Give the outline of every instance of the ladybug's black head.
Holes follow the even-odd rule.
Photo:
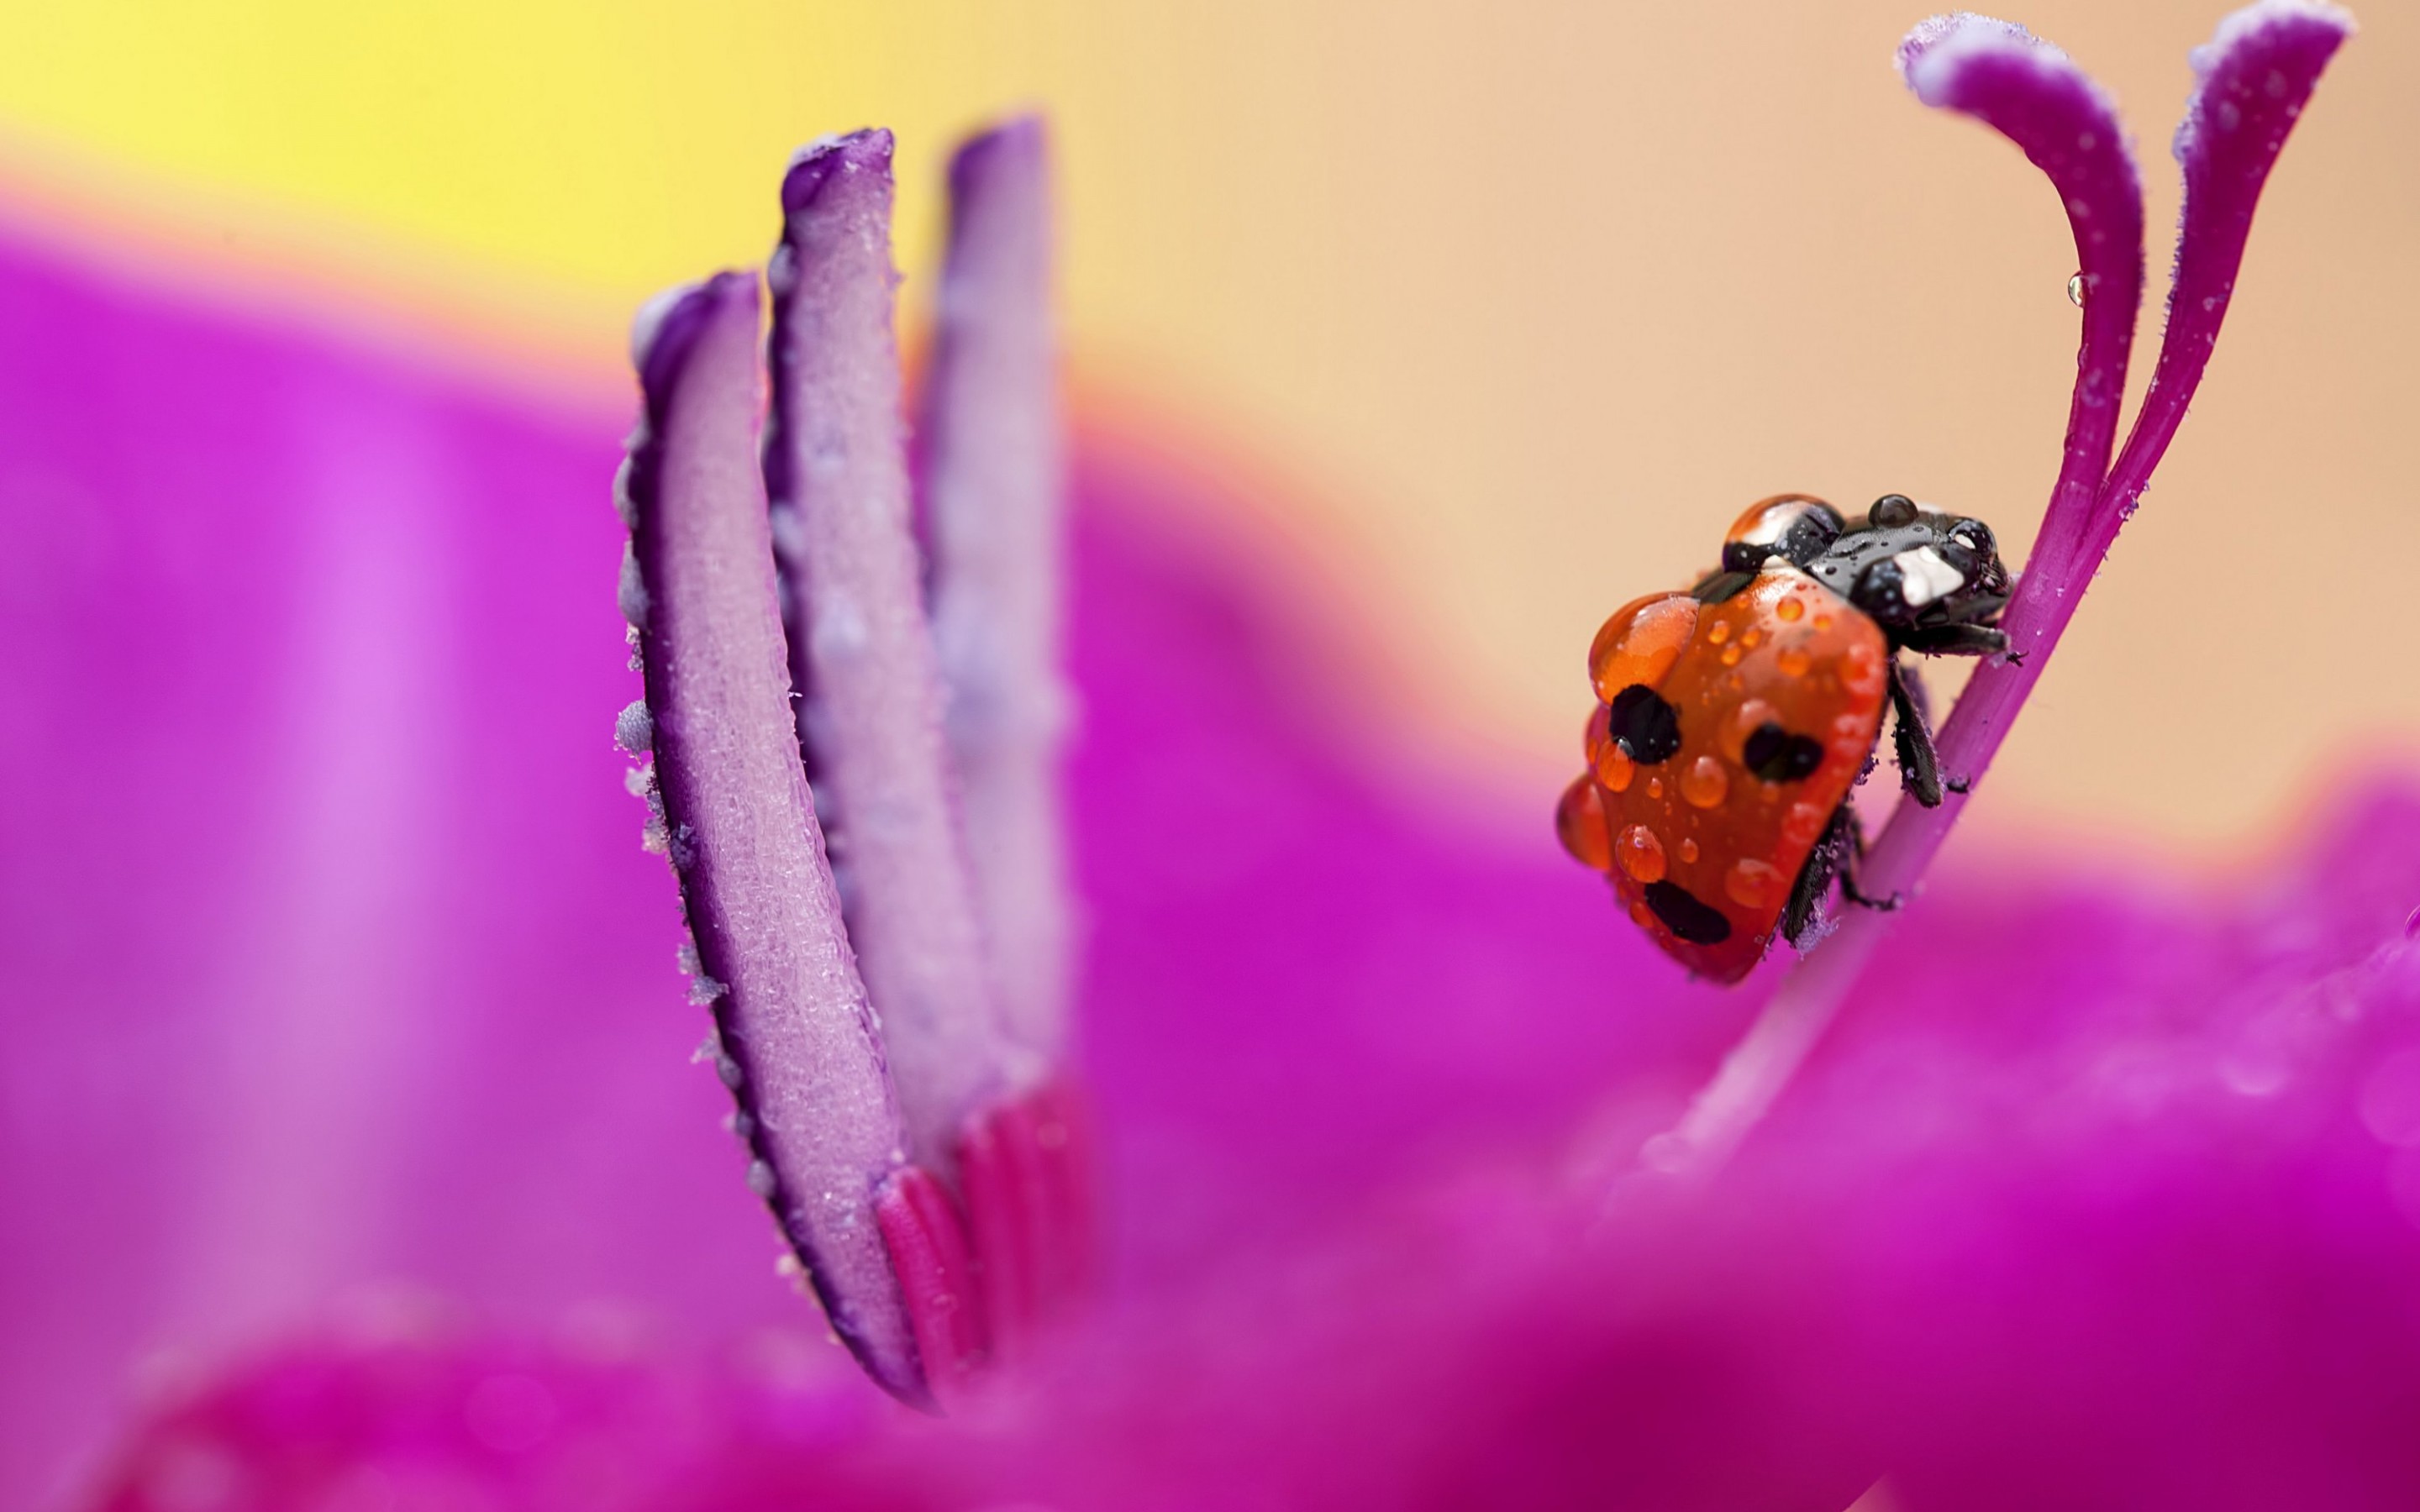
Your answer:
[[[1893,494],[1877,500],[1861,522],[1839,531],[1802,567],[1881,625],[1897,644],[1897,633],[1957,625],[1990,625],[1995,622],[2008,600],[2010,581],[1989,527],[1979,520],[1924,509],[1905,496]]]

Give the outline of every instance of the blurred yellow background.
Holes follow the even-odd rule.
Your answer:
[[[172,279],[189,277],[406,339],[431,333],[580,404],[619,408],[628,312],[662,284],[764,255],[781,163],[801,139],[870,121],[900,132],[902,263],[914,276],[930,263],[942,158],[956,133],[1006,107],[1046,106],[1063,147],[1070,339],[1083,392],[1168,414],[1289,484],[1260,505],[1379,640],[1442,751],[1487,750],[1498,795],[1544,804],[1576,763],[1586,642],[1606,611],[1699,569],[1745,501],[1799,488],[1854,506],[1893,489],[1987,517],[2016,549],[2029,541],[2057,460],[2077,320],[2062,291],[2073,259],[2051,193],[2014,150],[1977,127],[1918,108],[1888,66],[1911,0],[1696,5],[924,3],[220,3],[8,2],[0,57],[0,193],[11,217]],[[2149,835],[2195,851],[2274,832],[2359,755],[2420,732],[2400,550],[2415,522],[2406,450],[2420,321],[2420,49],[2405,11],[2369,6],[2273,182],[2217,363],[2175,453],[1994,773],[1982,826]],[[2165,145],[2219,5],[2037,0],[2014,17],[2061,43],[2120,95],[2147,170],[2153,276],[2137,388],[2155,347],[2176,191]]]

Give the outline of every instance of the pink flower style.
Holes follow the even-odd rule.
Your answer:
[[[1293,613],[1217,542],[1169,523],[1180,485],[1079,437],[1063,484],[1050,382],[1044,140],[1019,123],[962,151],[914,498],[897,425],[883,134],[812,146],[788,174],[762,357],[755,277],[725,273],[653,305],[636,343],[645,408],[621,487],[638,679],[610,657],[608,441],[592,426],[300,334],[248,326],[0,246],[9,685],[32,739],[3,742],[9,1045],[0,1171],[0,1497],[136,1510],[1261,1507],[2410,1507],[2420,1492],[2420,965],[2404,921],[2420,890],[2420,793],[2385,779],[2352,795],[2306,843],[2229,889],[2021,872],[1946,883],[1894,915],[1855,911],[1763,1000],[1685,982],[1539,834],[1443,830],[1362,778],[1306,715]],[[1962,15],[1920,26],[1900,56],[1912,88],[2009,135],[2053,178],[2078,238],[2085,328],[2063,472],[2004,626],[2024,657],[1984,666],[1940,732],[1945,766],[1978,779],[2183,414],[2224,316],[2261,182],[2349,21],[2324,6],[2266,0],[2221,24],[2176,145],[2188,190],[2166,332],[2148,400],[2122,449],[2116,425],[2143,270],[2136,176],[2107,99],[2061,54],[2014,27]],[[1870,854],[1865,889],[1910,896],[1962,802],[1897,814]],[[644,682],[621,726],[690,926],[678,931],[598,730]],[[849,1355],[904,1406],[869,1388],[776,1274],[740,1167]],[[698,1021],[665,1009],[675,946],[714,1024],[713,1076],[671,1074]],[[1058,683],[1063,531],[1071,688]]]

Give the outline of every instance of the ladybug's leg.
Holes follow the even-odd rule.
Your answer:
[[[2005,633],[1994,627],[1966,624],[1954,624],[1916,628],[1900,632],[1897,638],[1900,645],[1909,650],[1927,655],[1979,656],[2000,655],[2007,652],[2009,642]]]
[[[1854,810],[1844,801],[1836,810],[1807,857],[1794,884],[1782,916],[1781,933],[1793,948],[1804,949],[1812,944],[1811,936],[1823,902],[1836,876],[1844,876],[1863,845]]]
[[[1938,807],[1943,802],[1943,782],[1937,755],[1923,706],[1923,692],[1915,673],[1894,658],[1888,665],[1887,686],[1895,715],[1894,725],[1895,747],[1905,790],[1920,805],[1927,808]]]
[[[1897,893],[1883,899],[1865,894],[1858,886],[1858,873],[1865,848],[1861,825],[1854,810],[1844,802],[1834,823],[1845,829],[1837,863],[1843,897],[1851,903],[1880,912],[1895,911],[1901,900]]]

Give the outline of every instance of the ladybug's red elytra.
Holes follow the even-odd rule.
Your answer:
[[[1836,876],[1852,901],[1860,839],[1848,795],[1871,763],[1886,702],[1895,714],[1896,753],[1909,797],[1936,807],[1945,785],[1922,708],[1921,686],[1897,654],[1984,656],[2006,653],[2008,640],[1993,625],[2008,601],[2009,579],[1984,523],[1923,508],[1902,494],[1881,497],[1854,528],[1826,501],[1789,493],[1753,504],[1730,530],[1719,568],[1688,591],[1642,597],[1615,613],[1595,637],[1589,662],[1599,702],[1586,731],[1587,771],[1563,793],[1557,830],[1571,854],[1608,876],[1632,918],[1694,974],[1729,984],[1749,973],[1777,931],[1794,945],[1807,940]]]

